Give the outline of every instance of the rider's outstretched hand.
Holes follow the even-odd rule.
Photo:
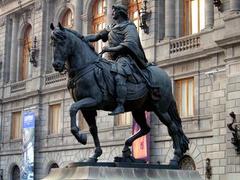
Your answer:
[[[99,53],[101,55],[105,53],[106,52],[110,52],[109,47],[105,46],[101,49],[103,50]]]

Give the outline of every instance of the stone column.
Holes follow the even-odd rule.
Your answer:
[[[82,24],[81,17],[83,6],[83,1],[81,0],[75,0],[75,9],[74,24],[74,29],[78,31],[78,32],[82,32]]]
[[[10,82],[12,82],[16,81],[16,71],[17,69],[16,70],[17,64],[17,52],[18,52],[17,50],[18,40],[17,36],[18,32],[18,26],[19,22],[17,17],[15,16],[13,16],[12,19],[12,31],[11,44],[11,48],[10,65]]]
[[[107,0],[107,11],[106,18],[107,16],[106,21],[107,25],[111,24],[113,22],[112,15],[112,10],[113,0]]]
[[[233,11],[239,11],[240,9],[240,0],[230,0],[230,10]]]
[[[169,38],[170,39],[175,38],[175,0],[168,0],[166,1],[165,2],[165,38]]]
[[[212,28],[214,24],[214,6],[212,0],[205,0],[205,28]]]

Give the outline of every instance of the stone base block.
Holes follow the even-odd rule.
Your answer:
[[[196,171],[185,170],[163,169],[136,168],[113,167],[109,167],[99,166],[101,167],[93,166],[85,166],[81,167],[61,168],[52,169],[49,175],[42,180],[130,180],[134,179],[143,180],[202,180],[198,172]]]

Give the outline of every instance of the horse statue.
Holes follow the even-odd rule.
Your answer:
[[[111,72],[111,68],[114,63],[99,56],[88,42],[84,40],[83,36],[72,30],[65,28],[59,23],[56,28],[52,23],[50,27],[52,31],[51,36],[52,45],[54,46],[54,59],[53,66],[55,70],[61,73],[65,71],[68,75],[68,89],[74,101],[70,108],[71,128],[71,132],[80,143],[85,145],[87,142],[87,136],[81,132],[76,123],[76,113],[80,110],[88,125],[89,129],[94,141],[95,149],[94,153],[89,157],[88,162],[96,162],[101,155],[102,151],[98,135],[98,131],[96,123],[97,110],[112,111],[117,105],[115,97],[114,76]],[[153,112],[157,115],[161,122],[167,126],[169,134],[173,140],[174,156],[169,163],[172,165],[177,165],[188,148],[189,141],[182,130],[181,119],[178,113],[175,100],[172,93],[171,80],[165,71],[154,65],[150,65],[142,72],[148,79],[152,86],[150,89],[143,77],[142,80],[130,79],[127,82],[128,93],[124,107],[126,112],[131,111],[133,117],[141,129],[126,140],[123,150],[123,157],[132,158],[130,148],[135,140],[140,137],[145,135],[150,132],[150,128],[146,121],[145,115],[145,111]]]

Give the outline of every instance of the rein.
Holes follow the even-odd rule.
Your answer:
[[[75,71],[79,72],[72,78],[70,77],[68,81],[68,87],[70,88],[74,88],[76,84],[77,81],[82,77],[87,74],[94,69],[96,68],[94,67],[98,67],[96,65],[99,61],[99,57],[98,60],[93,63],[87,64],[80,68],[75,70]]]

